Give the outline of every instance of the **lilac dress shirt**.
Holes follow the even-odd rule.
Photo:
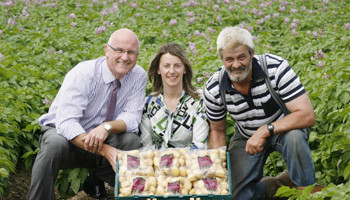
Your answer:
[[[41,126],[55,126],[58,134],[70,140],[83,133],[88,133],[94,128],[104,122],[106,111],[107,113],[108,99],[112,90],[112,83],[115,79],[108,67],[104,56],[95,60],[91,60],[80,63],[67,73],[62,85],[51,106],[48,113],[43,115],[38,119]],[[127,132],[137,132],[141,119],[144,102],[145,92],[147,77],[145,70],[137,64],[135,67],[120,80],[121,86],[117,93],[117,103],[113,119],[119,119],[125,121],[127,128]]]

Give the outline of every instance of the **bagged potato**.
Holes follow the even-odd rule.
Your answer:
[[[153,159],[154,153],[150,150],[133,150],[131,151],[120,151],[118,155],[119,169],[119,174],[122,175],[127,175],[129,174],[145,176],[152,176],[154,175],[153,164]]]
[[[118,178],[120,187],[119,188],[119,194],[118,196],[122,197],[136,195],[154,195],[156,190],[157,184],[156,178],[155,177],[145,176],[125,175],[119,175]]]
[[[192,183],[187,179],[183,177],[167,177],[163,175],[161,175],[157,177],[157,184],[156,195],[168,196],[171,195],[188,195],[190,190],[192,189]]]
[[[186,157],[186,163],[188,178],[190,181],[194,181],[199,179],[203,179],[207,177],[220,177],[224,178],[227,177],[226,160],[226,154],[224,150],[214,149],[209,149],[211,150],[190,151],[186,154],[185,159]]]
[[[197,194],[206,194],[223,195],[227,195],[229,192],[228,183],[227,179],[223,178],[209,177],[211,178],[203,178],[205,179],[195,181],[193,184],[194,193]]]
[[[158,175],[164,175],[176,177],[179,176],[187,176],[187,171],[185,165],[185,160],[184,155],[185,149],[177,149],[173,148],[175,149],[168,149],[157,151],[155,153],[154,157],[154,161],[155,173]]]

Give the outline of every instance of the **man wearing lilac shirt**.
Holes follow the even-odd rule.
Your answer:
[[[58,174],[59,170],[71,168],[95,168],[84,184],[84,190],[93,197],[101,199],[105,198],[104,181],[114,187],[117,153],[117,149],[124,150],[138,149],[141,144],[137,133],[139,124],[141,120],[147,78],[144,70],[136,63],[139,51],[139,39],[130,29],[120,29],[113,33],[104,48],[105,56],[95,60],[91,60],[80,63],[67,74],[57,95],[48,113],[39,118],[39,123],[42,127],[43,134],[40,139],[40,150],[34,163],[29,194],[29,199],[55,199],[54,184]],[[117,99],[115,111],[111,121],[105,121],[109,99],[113,87],[113,83],[116,79],[120,81],[120,86],[117,91]]]

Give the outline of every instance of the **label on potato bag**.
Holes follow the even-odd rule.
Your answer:
[[[173,154],[166,154],[168,155],[164,155],[161,157],[160,164],[161,167],[171,167],[173,162],[173,158],[174,158]]]
[[[137,192],[143,192],[145,187],[145,179],[140,177],[135,178],[133,180],[132,191]]]
[[[207,189],[210,190],[217,190],[217,181],[215,177],[211,177],[213,178],[207,178],[203,179],[204,184]]]
[[[180,191],[180,182],[178,181],[174,182],[170,182],[169,181],[168,186],[167,190],[170,192],[177,193]]]
[[[211,167],[213,163],[213,162],[208,154],[207,156],[199,157],[198,158],[198,162],[200,169],[206,169]]]
[[[127,167],[130,168],[134,169],[139,167],[140,165],[140,159],[137,157],[129,155],[127,155]]]

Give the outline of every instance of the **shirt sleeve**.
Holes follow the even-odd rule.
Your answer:
[[[140,133],[141,143],[142,143],[144,147],[154,146],[152,138],[152,128],[151,121],[148,115],[148,103],[146,102],[144,107],[143,112],[142,118],[140,126]]]
[[[77,67],[68,72],[56,97],[58,101],[56,117],[56,123],[55,121],[57,132],[58,134],[64,136],[68,141],[73,139],[80,134],[86,132],[80,123],[80,119],[87,107],[90,91],[90,86],[92,79],[86,76],[82,75],[83,71],[77,69]]]
[[[289,102],[298,97],[306,92],[305,89],[296,73],[294,71],[286,60],[283,60],[282,62],[276,71],[276,83],[278,90],[279,93],[284,102]]]
[[[126,105],[125,106],[122,112],[118,115],[117,119],[119,119],[123,120],[126,124],[127,128],[126,132],[138,132],[139,125],[140,125],[143,107],[144,104],[145,92],[147,80],[146,72],[143,71],[139,76],[137,76],[133,77],[133,82],[127,84],[132,84],[134,85],[128,96]]]
[[[221,99],[221,95],[219,91],[219,83],[218,78],[219,72],[216,72],[207,82],[205,87],[204,94],[204,103],[206,111],[207,116],[210,120],[217,121],[221,120],[225,118],[227,113],[225,108]]]
[[[199,149],[208,149],[208,141],[209,129],[209,125],[206,114],[205,113],[205,108],[203,103],[203,99],[200,99],[197,103],[198,103],[198,105],[195,111],[195,113],[193,121],[193,144]]]

